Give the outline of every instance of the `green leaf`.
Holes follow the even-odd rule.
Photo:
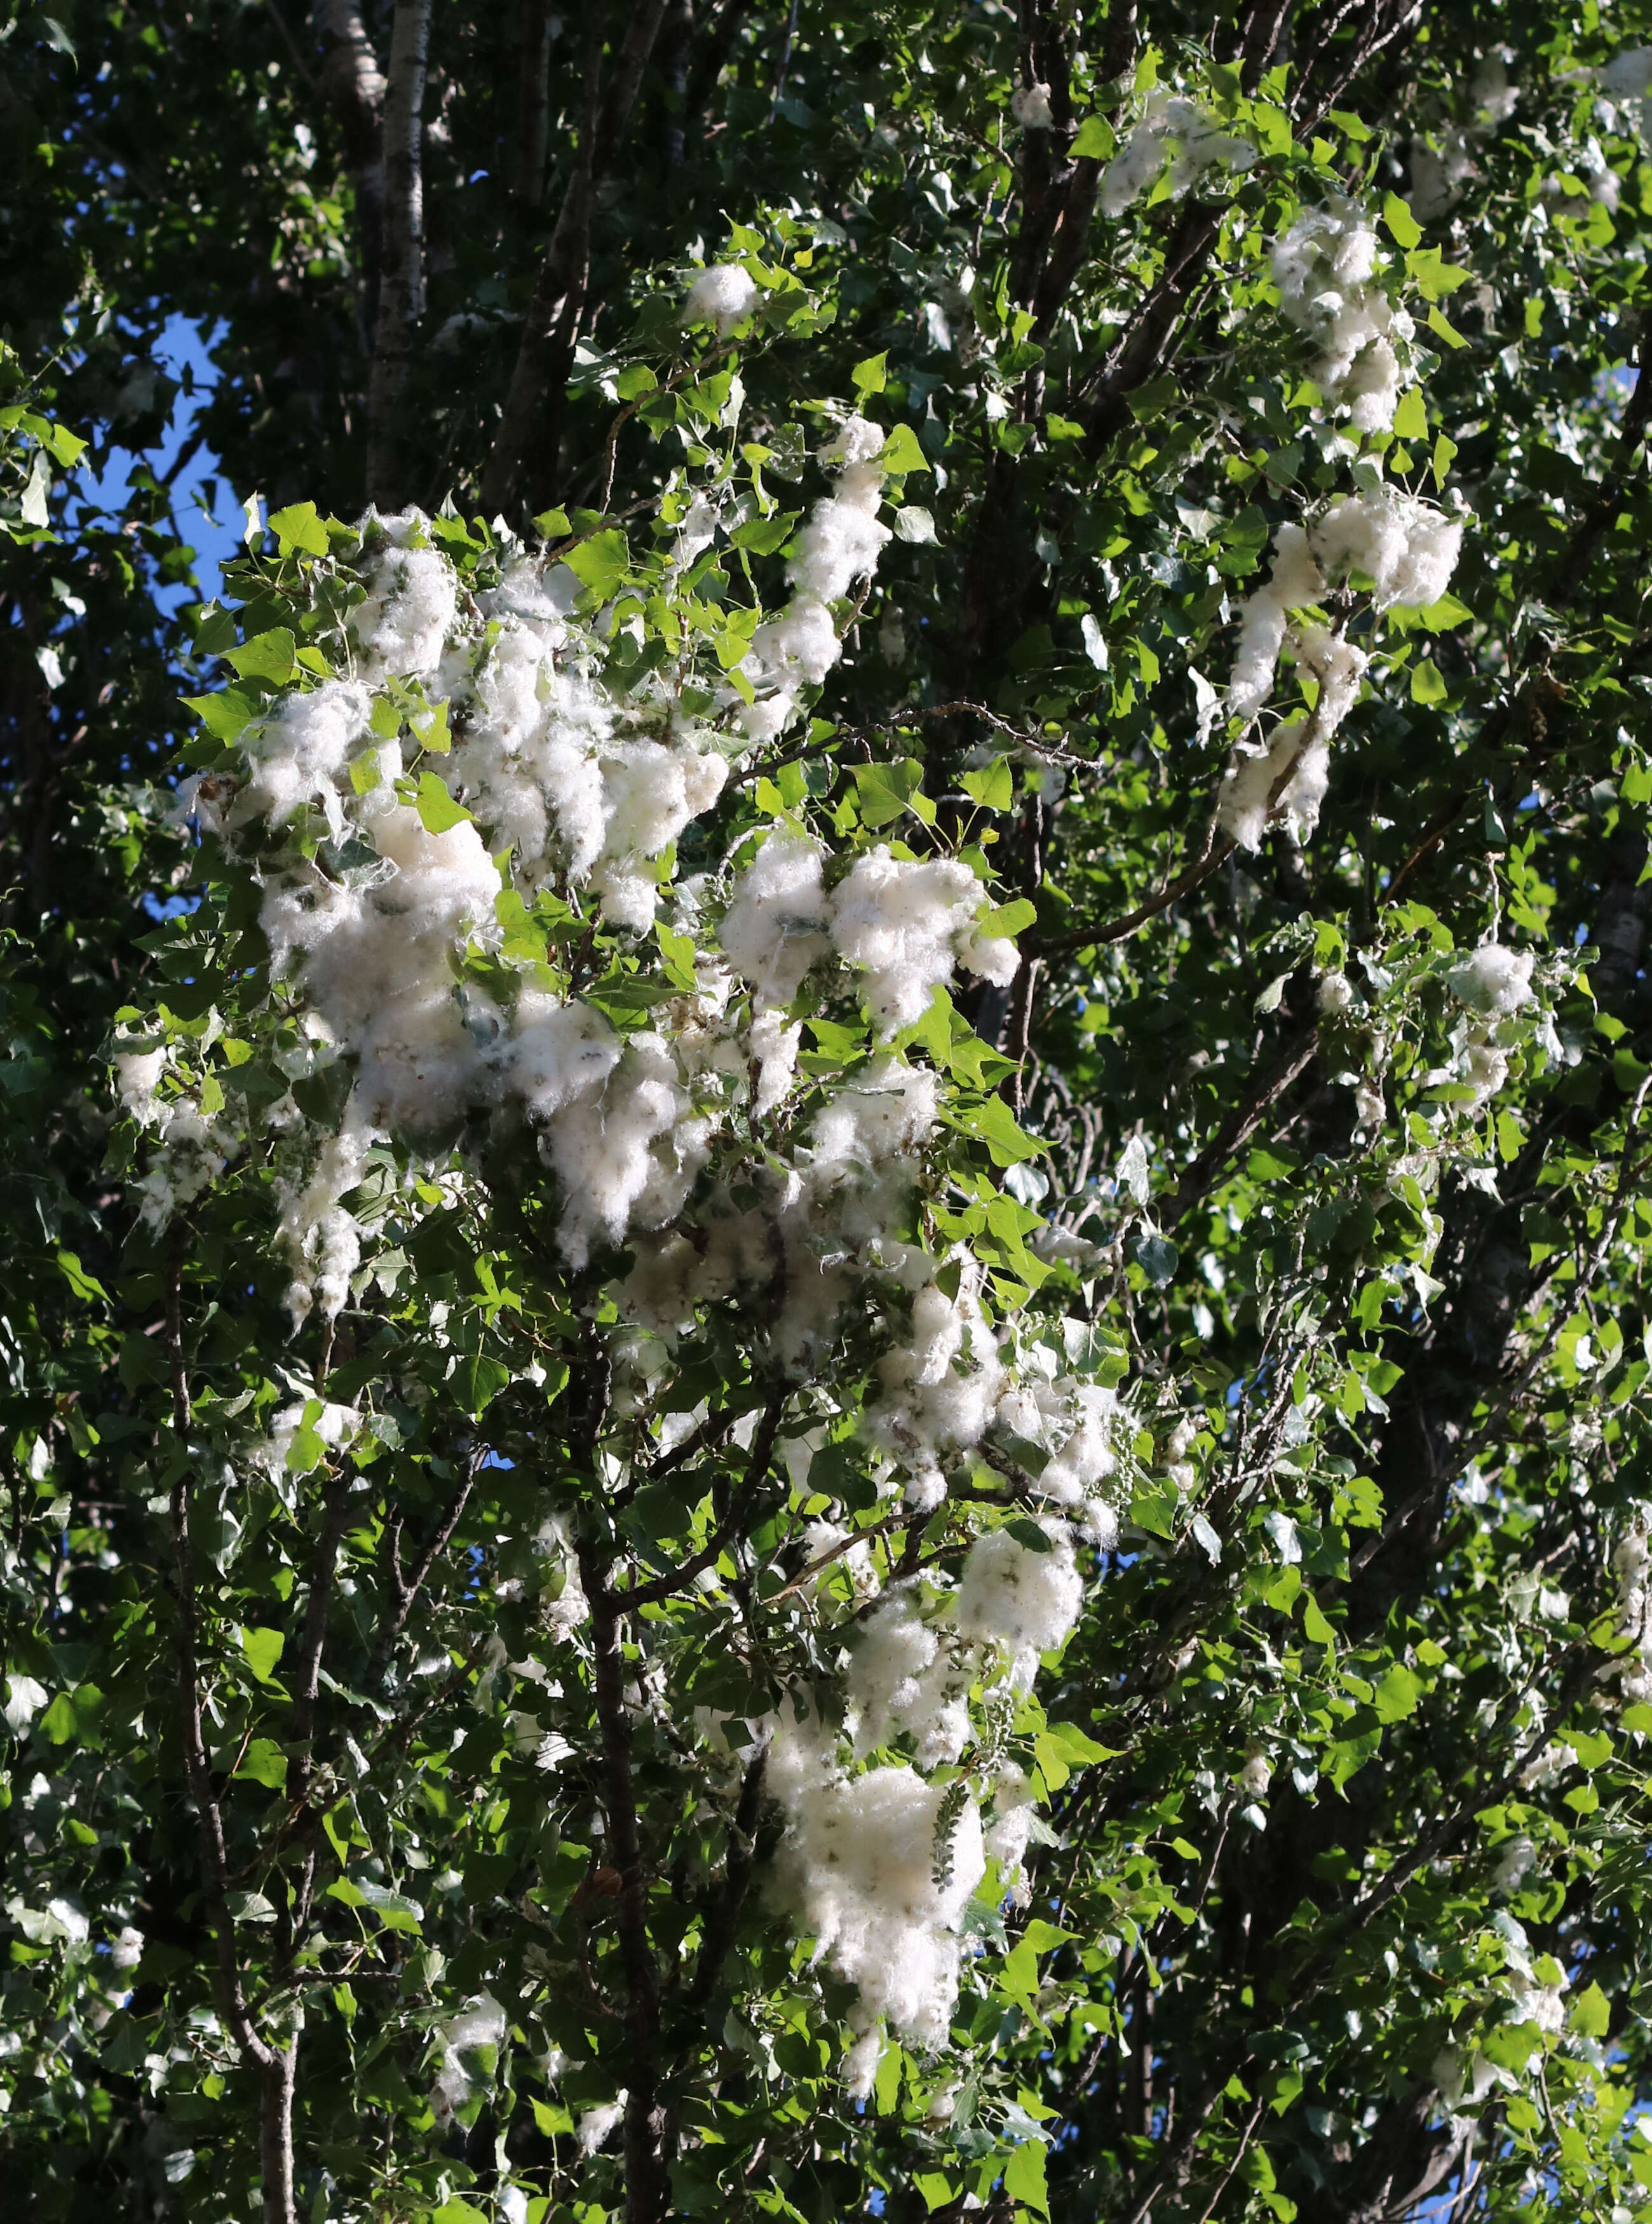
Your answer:
[[[110,1302],[108,1293],[98,1279],[85,1271],[78,1254],[60,1248],[56,1254],[57,1263],[75,1295],[84,1299]]]
[[[1427,321],[1429,329],[1454,351],[1466,347],[1468,342],[1452,326],[1437,306],[1430,309]]]
[[[921,784],[923,767],[916,759],[907,758],[892,764],[874,764],[855,767],[853,774],[857,790],[857,806],[862,821],[874,831],[904,816]]]
[[[1438,247],[1416,250],[1406,256],[1408,273],[1425,298],[1432,301],[1449,294],[1468,281],[1472,273],[1460,267],[1446,264]]]
[[[995,1095],[986,1099],[977,1109],[947,1115],[949,1124],[985,1141],[993,1165],[1004,1169],[1046,1153],[1049,1144],[1029,1135],[1018,1125],[1004,1100]]]
[[[471,814],[454,799],[445,785],[434,771],[426,769],[420,774],[416,799],[417,808],[420,820],[426,831],[433,835],[439,835],[471,818]]]
[[[1334,1650],[1335,1644],[1334,1630],[1325,1617],[1312,1591],[1304,1593],[1304,1633],[1310,1643]]]
[[[1397,437],[1404,440],[1420,442],[1425,441],[1428,434],[1428,416],[1426,406],[1421,389],[1414,386],[1403,392],[1396,408],[1392,428]]]
[[[235,1770],[236,1777],[247,1779],[279,1791],[285,1788],[287,1765],[287,1759],[278,1744],[266,1739],[253,1739]]]
[[[287,628],[277,628],[255,636],[240,647],[228,650],[226,659],[241,678],[262,679],[276,687],[286,686],[293,679],[296,667],[296,639]]]
[[[1010,2199],[1047,2217],[1050,2214],[1046,2177],[1045,2148],[1040,2139],[1027,2139],[1012,2150],[1004,2172],[1005,2192]]]
[[[274,1670],[284,1651],[285,1637],[282,1632],[275,1628],[243,1627],[239,1632],[243,1652],[255,1677],[265,1684],[273,1680]]]
[[[479,1354],[462,1355],[456,1367],[452,1379],[466,1412],[478,1416],[512,1379],[509,1369],[494,1359]]]
[[[226,744],[236,742],[250,722],[262,711],[262,701],[231,686],[208,696],[181,698],[185,707],[193,711],[213,736]]]
[[[1081,123],[1070,149],[1073,158],[1109,161],[1117,150],[1117,137],[1107,120],[1099,114],[1092,114]]]
[[[871,396],[886,391],[887,355],[885,351],[862,359],[854,366],[851,376],[857,395],[862,403]]]
[[[929,472],[931,468],[911,426],[903,422],[896,426],[887,437],[878,460],[885,472],[892,477],[916,471]]]
[[[1386,1672],[1375,1686],[1374,1705],[1379,1719],[1386,1724],[1404,1719],[1415,1711],[1423,1696],[1424,1685],[1414,1672],[1402,1665],[1397,1665]]]
[[[1009,938],[1019,934],[1037,922],[1037,907],[1030,899],[1018,898],[988,913],[979,930],[981,934],[995,938]]]
[[[614,528],[597,532],[566,551],[561,559],[581,582],[590,602],[600,603],[608,600],[630,571],[630,557],[626,535],[621,528]]]
[[[1596,2039],[1605,2038],[1610,2028],[1610,2005],[1598,1982],[1592,1982],[1573,2003],[1568,2020],[1572,2028],[1586,2037]]]
[[[1413,701],[1424,705],[1435,704],[1447,700],[1447,688],[1436,667],[1430,659],[1422,659],[1412,666],[1410,679],[1410,697]]]
[[[1422,237],[1422,230],[1406,203],[1391,191],[1384,198],[1382,213],[1383,222],[1397,245],[1404,250],[1417,247]]]
[[[1013,801],[1013,780],[1010,760],[999,756],[985,769],[962,774],[961,782],[965,793],[980,807],[996,812],[1003,812],[1012,808]]]
[[[281,552],[283,555],[297,551],[316,557],[325,557],[330,553],[331,542],[326,525],[319,519],[314,502],[306,501],[269,515],[268,528],[276,534]]]

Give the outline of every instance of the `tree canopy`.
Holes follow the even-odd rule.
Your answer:
[[[5,0],[0,6],[0,2186],[20,2216],[281,2224],[660,2224],[667,2216],[1121,2224],[1652,2218],[1646,1777],[1652,1734],[1649,866],[1652,10],[1448,0],[1126,5],[551,0]]]

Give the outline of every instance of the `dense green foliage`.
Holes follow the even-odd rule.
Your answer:
[[[0,10],[0,2190],[18,2216],[656,2224],[664,2216],[1649,2217],[1647,460],[1652,13],[1594,4],[749,6],[8,0]],[[660,841],[617,840],[593,875],[518,831],[476,768],[526,558],[578,712],[631,767],[717,768]],[[209,332],[216,382],[197,421],[247,529],[218,599],[144,463],[177,399],[156,365],[169,319]],[[545,1014],[573,1011],[621,1081],[677,1090],[623,1210],[603,1220],[601,1121],[521,1077]],[[383,1078],[394,932],[322,978],[318,924],[453,860],[473,893],[408,900],[407,973],[437,982],[417,1089]],[[741,892],[769,842],[817,850],[813,938],[765,1015],[735,956]],[[1225,695],[1277,536],[1309,526],[1320,572],[1277,610],[1283,650],[1253,828],[1235,813],[1254,729]],[[763,650],[832,503],[864,494],[848,597],[821,589],[835,640],[799,678]],[[822,1936],[822,1813],[876,1858],[897,1791],[923,1829],[866,1890],[893,1928]],[[1325,518],[1421,519],[1455,544],[1426,597],[1337,568]],[[848,919],[886,866],[954,892],[939,957],[882,961]],[[1380,260],[1295,307],[1273,250],[1306,213],[1372,231]],[[954,1663],[949,1728],[868,1702],[867,1663],[900,1615],[916,1665]],[[277,795],[281,738],[331,687],[363,690],[339,757]],[[449,598],[424,659],[372,635],[415,555]],[[1018,1639],[978,1611],[979,1571],[1084,1593]],[[1365,301],[1394,373],[1384,397],[1331,367],[1325,333]],[[898,1141],[830,1157],[833,1108],[924,1102]],[[75,473],[131,448],[124,517],[87,521]],[[931,1949],[942,2030],[878,1990]],[[684,319],[703,266],[745,275],[722,319]],[[810,1722],[859,1731],[815,1777],[786,1756]],[[1290,782],[1328,741],[1328,789],[1309,809]],[[834,1305],[798,1326],[804,1255]]]

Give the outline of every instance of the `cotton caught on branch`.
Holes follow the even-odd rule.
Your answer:
[[[425,521],[418,511],[412,510],[381,521],[391,537],[392,546],[379,562],[369,595],[353,613],[354,628],[365,656],[363,675],[370,684],[384,672],[416,678],[432,671],[439,662],[457,613],[457,581],[452,568],[435,548],[405,545],[422,532]]]
[[[1036,1551],[1005,1529],[979,1538],[970,1549],[957,1595],[955,1622],[961,1635],[1000,1644],[1012,1657],[1013,1679],[1021,1689],[1030,1687],[1041,1653],[1062,1646],[1076,1621],[1083,1600],[1083,1581],[1078,1570],[1071,1536],[1065,1527],[1047,1516],[1039,1523],[1050,1542],[1048,1551]]]
[[[1013,120],[1025,129],[1050,129],[1053,120],[1050,101],[1050,89],[1047,84],[1038,82],[1028,86],[1018,87],[1012,96],[1011,109]]]
[[[959,1984],[959,1921],[986,1868],[979,1809],[968,1798],[950,1821],[943,1881],[937,1881],[936,1835],[944,1792],[907,1766],[882,1766],[849,1779],[823,1756],[800,1766],[781,1755],[781,1766],[771,1760],[772,1779],[781,1785],[788,1823],[776,1861],[776,1888],[820,1956],[858,1991],[851,2025],[870,2040],[881,2018],[915,2044],[931,2050],[945,2045]],[[878,2051],[875,2044],[856,2049],[844,2081],[854,2094],[870,2091]]]
[[[877,518],[884,475],[879,461],[885,439],[877,426],[857,416],[849,416],[821,458],[837,473],[834,493],[817,504],[798,535],[798,550],[787,570],[795,592],[784,611],[759,627],[742,670],[756,699],[740,706],[739,715],[750,741],[772,739],[791,720],[803,687],[820,685],[842,654],[831,603],[848,597],[858,580],[872,577],[892,531]]]
[[[1258,151],[1251,142],[1226,132],[1198,104],[1161,86],[1151,89],[1143,117],[1103,174],[1100,192],[1101,212],[1109,217],[1119,217],[1153,183],[1168,165],[1168,189],[1171,198],[1180,198],[1208,170],[1218,167],[1241,173],[1256,162]]]
[[[965,945],[980,953],[983,945],[970,939],[974,919],[982,907],[981,886],[968,866],[949,860],[898,861],[883,844],[860,857],[833,895],[831,936],[841,956],[866,974],[865,999],[880,1032],[886,1036],[917,1020],[929,1008],[933,989],[949,980]]]
[[[714,265],[700,272],[690,284],[684,303],[683,313],[684,323],[708,322],[714,323],[720,337],[725,337],[750,313],[759,297],[759,287],[746,269],[739,265]]]
[[[1453,992],[1470,1008],[1485,1016],[1508,1016],[1531,1000],[1535,953],[1516,951],[1493,941],[1474,949],[1447,976]]]
[[[1376,234],[1352,203],[1340,199],[1329,207],[1304,214],[1275,246],[1271,262],[1283,313],[1321,351],[1311,375],[1329,403],[1347,407],[1355,430],[1372,433],[1391,427],[1400,385],[1400,363],[1392,342],[1411,340],[1416,329],[1407,312],[1394,310],[1374,276],[1379,251]]]

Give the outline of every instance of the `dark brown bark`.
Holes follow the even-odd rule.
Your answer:
[[[513,182],[514,195],[527,209],[537,209],[543,204],[549,148],[550,89],[552,11],[552,0],[521,0],[521,18],[518,54],[518,117]]]
[[[617,163],[665,10],[666,0],[643,0],[631,13],[626,35],[603,83],[599,34],[594,28],[587,61],[585,100],[578,146],[551,239],[536,280],[500,426],[482,477],[481,502],[486,514],[520,515],[552,488],[562,395],[583,312],[589,271],[590,221],[596,184]]]

